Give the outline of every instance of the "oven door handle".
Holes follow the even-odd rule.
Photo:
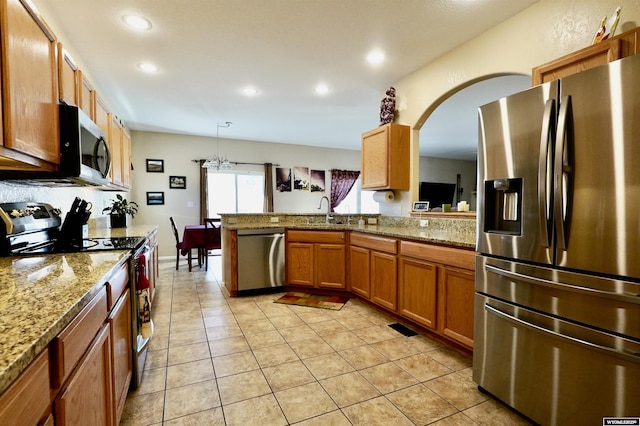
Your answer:
[[[588,341],[571,336],[559,333],[529,322],[525,321],[510,314],[502,311],[497,308],[492,306],[487,303],[483,306],[487,312],[503,319],[531,330],[538,331],[559,339],[571,342],[571,343],[604,353],[608,355],[612,355],[635,363],[640,364],[640,354],[623,349],[618,349],[593,343]]]
[[[507,278],[525,282],[536,285],[540,285],[557,289],[574,291],[590,295],[599,295],[610,298],[636,303],[640,303],[640,295],[627,292],[619,292],[600,290],[588,287],[565,283],[560,283],[549,280],[528,275],[517,272],[510,271],[491,265],[485,265],[486,272],[490,272]]]

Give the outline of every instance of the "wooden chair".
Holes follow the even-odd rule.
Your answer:
[[[221,249],[221,218],[205,218],[204,223],[207,228],[207,240],[206,245],[203,251],[204,260],[205,266],[205,270],[208,270],[208,261],[209,251],[212,250]],[[209,232],[208,228],[213,228],[213,232]]]
[[[181,253],[182,245],[182,241],[180,241],[178,230],[174,221],[173,217],[170,217],[170,221],[176,244],[175,243],[176,249],[176,270],[180,269],[179,268],[179,261]],[[199,264],[200,266],[200,255],[198,256]]]

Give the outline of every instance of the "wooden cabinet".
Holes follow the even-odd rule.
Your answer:
[[[0,27],[2,75],[2,116],[0,123],[3,129],[0,145],[0,168],[7,170],[56,170],[59,163],[58,96],[56,51],[57,45],[55,37],[36,11],[29,7],[25,1],[17,0],[0,0]]]
[[[115,421],[115,425],[119,424],[126,399],[133,372],[132,359],[131,314],[131,307],[130,290],[127,288],[109,315],[108,321],[112,346],[111,357],[111,362],[112,366],[113,410],[112,416]]]
[[[121,136],[122,150],[122,183],[123,187],[127,188],[131,188],[131,139],[125,128],[123,127]]]
[[[110,111],[107,105],[97,92],[95,95],[95,117],[94,121],[105,134],[108,138],[109,131],[109,127],[110,117],[109,118]]]
[[[238,263],[237,240],[237,231],[222,226],[221,239],[222,251],[222,284],[224,289],[228,296],[234,297],[237,296],[238,288]]]
[[[45,349],[21,374],[0,397],[0,424],[4,425],[17,424],[24,425],[45,424],[46,419],[51,417],[50,381],[48,360],[49,352]]]
[[[636,54],[640,51],[640,40],[637,39],[640,35],[640,27],[638,27],[607,40],[584,48],[542,65],[532,68],[532,82],[533,86],[546,82],[558,79],[573,74],[629,56]]]
[[[398,313],[405,317],[410,319],[423,326],[435,330],[437,326],[437,265],[427,261],[401,257],[399,263],[399,308]]]
[[[287,230],[286,235],[286,282],[290,285],[324,288],[344,289],[346,282],[346,236],[344,231],[315,231]]]
[[[91,119],[95,121],[95,92],[93,86],[86,75],[80,71],[78,71],[79,75],[79,87],[78,92],[79,100],[78,107],[86,113]]]
[[[476,253],[473,251],[432,245],[410,241],[400,241],[399,313],[417,323],[434,330],[439,334],[469,348],[473,348],[474,274]]]
[[[410,130],[408,126],[391,123],[362,134],[361,153],[362,189],[374,190],[387,189],[408,190],[410,186]]]
[[[109,140],[109,146],[111,154],[111,160],[112,162],[110,176],[111,181],[114,185],[121,186],[123,185],[122,176],[122,126],[119,120],[115,114],[110,113],[108,138]]]
[[[56,426],[69,425],[82,425],[109,426],[114,424],[112,400],[112,378],[110,326],[106,323],[101,329],[72,376],[54,401],[55,421]]]
[[[59,100],[64,103],[77,106],[79,102],[78,90],[79,70],[75,62],[67,51],[63,47],[61,43],[58,43],[58,73],[59,95]]]
[[[350,285],[351,291],[362,296],[383,307],[395,312],[397,308],[397,239],[352,232],[350,239]]]

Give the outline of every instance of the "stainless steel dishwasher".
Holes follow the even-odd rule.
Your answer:
[[[277,288],[284,285],[284,228],[271,228],[265,229],[238,230],[237,234],[238,270],[238,292],[244,292],[253,290]]]

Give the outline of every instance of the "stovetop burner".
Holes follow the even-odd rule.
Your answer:
[[[145,241],[145,237],[114,237],[112,238],[90,238],[72,242],[59,240],[49,241],[39,244],[14,249],[11,255],[53,254],[58,253],[68,253],[96,251],[115,250],[132,250],[142,245]]]

